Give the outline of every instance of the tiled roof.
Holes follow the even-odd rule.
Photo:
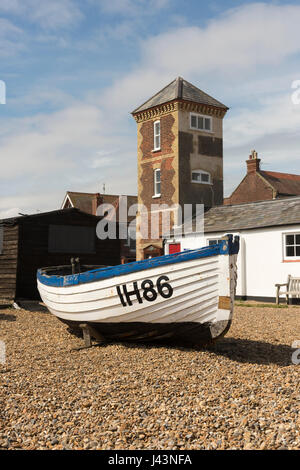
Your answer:
[[[178,77],[161,90],[132,112],[134,114],[170,101],[177,100],[177,99],[199,103],[209,105],[227,110],[228,108],[223,104],[207,94],[187,81],[180,77]]]
[[[204,229],[205,233],[220,232],[228,232],[251,229],[288,225],[300,224],[300,197],[292,197],[294,198],[273,199],[275,200],[233,205],[216,206],[210,209],[205,213],[204,224]],[[192,229],[195,230],[195,222]]]
[[[289,174],[269,171],[260,171],[260,174],[271,184],[273,188],[277,191],[278,195],[285,195],[289,196],[296,195],[300,195],[300,175]]]
[[[293,198],[280,199],[235,205],[221,206],[217,206],[210,209],[205,216],[205,232],[250,229],[295,224],[300,224],[300,196]]]
[[[93,200],[97,197],[97,193],[89,193],[73,192],[69,191],[68,190],[67,195],[71,201],[73,207],[77,208],[84,212],[91,214],[93,214]]]
[[[81,210],[81,211],[93,214],[94,208],[98,205],[100,201],[104,203],[113,205],[117,208],[119,203],[119,199],[120,195],[114,195],[94,193],[88,193],[72,192],[68,191],[67,194],[73,205],[75,207]],[[129,210],[130,206],[137,203],[137,196],[127,196],[127,204]],[[98,204],[93,205],[93,201],[97,198]],[[133,217],[128,217],[129,221],[133,219]]]

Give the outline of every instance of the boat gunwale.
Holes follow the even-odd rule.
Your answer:
[[[119,265],[96,269],[75,274],[63,275],[50,275],[46,273],[47,269],[53,269],[53,267],[43,268],[38,269],[37,274],[38,281],[42,284],[55,287],[65,287],[94,282],[101,280],[107,279],[145,270],[146,271],[155,268],[196,259],[222,255],[237,254],[239,249],[239,242],[238,237],[234,237],[236,241],[232,242],[233,236],[228,234],[220,243],[204,247],[194,250],[189,250],[169,255],[166,255]]]

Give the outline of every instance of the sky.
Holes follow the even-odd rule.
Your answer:
[[[0,218],[60,208],[66,191],[102,192],[104,182],[108,194],[137,194],[137,147],[136,124],[130,112],[179,75],[231,108],[224,119],[224,176],[225,196],[229,195],[245,174],[248,155],[254,148],[262,160],[262,169],[300,174],[300,92],[300,35],[300,0],[265,2],[221,0],[204,1],[194,0],[50,0],[0,0],[0,85],[6,85],[6,100],[0,104]]]

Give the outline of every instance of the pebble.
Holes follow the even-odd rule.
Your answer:
[[[113,343],[98,348],[82,349],[83,340],[68,333],[67,327],[50,314],[23,310],[13,311],[16,321],[10,322],[0,319],[0,339],[6,343],[7,363],[0,366],[0,449],[67,449],[71,450],[90,449],[250,449],[300,449],[300,407],[299,366],[292,364],[292,343],[300,338],[299,306],[284,309],[256,308],[254,304],[250,307],[236,307],[232,326],[226,336],[214,345],[200,350],[178,346]],[[11,314],[9,309],[3,313]]]

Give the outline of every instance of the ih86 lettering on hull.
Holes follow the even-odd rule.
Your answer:
[[[152,280],[147,279],[142,281],[139,290],[138,282],[133,282],[133,290],[129,291],[126,284],[124,284],[121,286],[116,286],[117,292],[119,296],[121,302],[124,307],[128,305],[131,306],[132,302],[131,298],[137,299],[139,303],[143,303],[143,299],[144,300],[151,302],[156,300],[159,295],[165,299],[170,298],[173,294],[173,290],[172,286],[165,281],[169,281],[168,276],[160,276],[157,280],[155,287]],[[143,294],[141,296],[140,288]]]

